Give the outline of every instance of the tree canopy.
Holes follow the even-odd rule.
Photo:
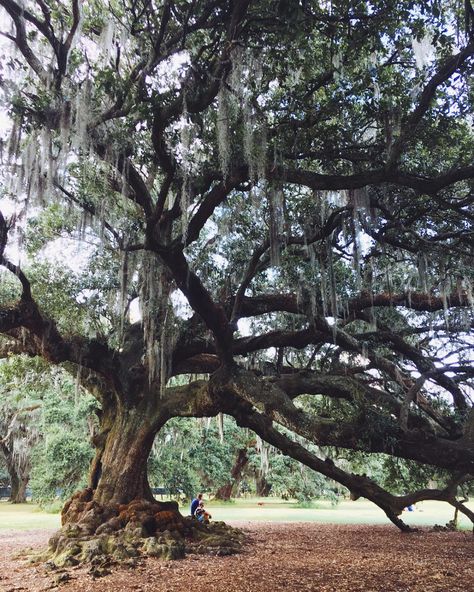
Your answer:
[[[157,433],[170,418],[227,414],[285,454],[378,504],[398,527],[407,528],[398,516],[406,505],[425,499],[445,500],[474,519],[474,515],[456,496],[459,487],[474,475],[473,345],[473,86],[474,21],[471,3],[399,1],[119,0],[104,1],[3,0],[3,103],[11,122],[3,146],[3,195],[0,218],[0,262],[3,267],[0,324],[2,354],[25,352],[68,367],[100,402],[100,427],[89,482],[92,500],[103,505],[150,497],[145,463]],[[364,475],[357,475],[316,454],[309,444],[385,454],[449,471],[446,488],[413,490],[397,497]]]

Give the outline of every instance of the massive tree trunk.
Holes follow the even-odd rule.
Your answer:
[[[97,450],[90,476],[90,486],[94,491],[94,498],[98,503],[105,504],[116,503],[121,504],[128,503],[134,499],[146,499],[153,502],[153,497],[147,479],[147,462],[156,433],[161,426],[153,425],[147,417],[139,409],[126,409],[117,412],[111,426],[107,427],[107,431],[102,433],[102,441]]]
[[[62,510],[62,528],[50,541],[49,551],[40,558],[52,560],[57,566],[72,565],[82,561],[107,564],[111,559],[130,561],[143,554],[168,558],[182,558],[187,547],[198,546],[223,554],[234,552],[240,547],[240,534],[219,524],[205,528],[192,518],[182,518],[176,502],[160,502],[154,499],[147,480],[147,460],[156,434],[170,417],[178,415],[177,408],[185,416],[216,414],[214,402],[208,397],[203,381],[167,389],[170,394],[148,391],[132,397],[115,394],[103,400],[99,432],[94,438],[96,454],[91,466],[88,488],[71,496]]]
[[[156,433],[166,421],[155,409],[149,397],[136,397],[137,404],[124,404],[123,398],[116,405],[118,396],[112,405],[108,402],[104,403],[100,418],[99,432],[92,439],[96,449],[96,453],[91,466],[87,494],[83,494],[84,499],[73,498],[67,502],[63,510],[62,519],[63,524],[84,520],[90,508],[89,502],[93,502],[96,508],[100,507],[105,519],[119,507],[137,500],[150,503],[154,506],[159,504],[154,499],[147,479],[147,462]],[[98,521],[94,516],[94,523]]]

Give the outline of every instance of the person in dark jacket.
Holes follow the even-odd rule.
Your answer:
[[[192,500],[191,504],[190,513],[191,511],[191,516],[195,516],[196,511],[202,501],[203,495],[204,494],[200,493]]]

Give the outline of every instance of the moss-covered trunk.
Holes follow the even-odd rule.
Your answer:
[[[137,403],[126,405],[117,398],[104,404],[100,416],[100,425],[98,434],[92,439],[97,450],[90,470],[88,487],[86,491],[76,495],[67,502],[63,510],[62,519],[63,524],[91,522],[96,528],[102,522],[106,522],[119,511],[119,507],[129,504],[134,501],[155,502],[147,479],[147,462],[156,433],[165,421],[159,421],[157,413],[153,411],[153,406],[147,403],[146,398],[137,398]]]
[[[147,477],[147,462],[157,429],[143,411],[135,409],[127,409],[117,413],[114,419],[104,436],[103,445],[98,448],[90,476],[90,485],[94,492],[93,499],[101,504],[124,504],[136,499],[142,499],[153,500]]]
[[[62,514],[62,527],[50,540],[49,549],[37,558],[41,560],[48,560],[57,567],[72,566],[83,562],[92,564],[94,575],[107,575],[111,564],[117,561],[135,565],[138,557],[148,555],[169,559],[182,558],[187,548],[194,551],[229,554],[237,551],[240,546],[240,535],[218,524],[213,528],[181,515],[176,502],[161,502],[154,500],[147,479],[147,461],[155,435],[166,419],[148,409],[143,399],[137,406],[127,408],[123,405],[102,410],[100,432],[95,439],[96,455],[91,467],[89,487],[73,495],[64,506]]]

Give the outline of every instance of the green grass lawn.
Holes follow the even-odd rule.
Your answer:
[[[214,520],[233,521],[313,522],[343,524],[385,524],[390,523],[383,512],[373,504],[365,500],[352,501],[344,501],[334,508],[327,501],[316,502],[312,508],[299,508],[293,503],[274,498],[254,499],[243,499],[227,504],[212,502],[206,504]],[[60,524],[60,515],[42,512],[35,503],[13,505],[6,502],[0,502],[0,529],[14,529],[21,530],[51,528],[57,528]],[[437,502],[425,502],[418,504],[415,512],[404,512],[402,517],[405,522],[411,525],[426,526],[446,523],[453,518],[453,509],[445,503]],[[473,528],[468,519],[460,515],[459,523],[462,528]],[[183,515],[188,513],[188,506],[182,506]],[[474,500],[467,505],[474,511]]]
[[[4,529],[26,530],[35,529],[58,528],[60,525],[60,515],[43,512],[35,503],[19,504],[12,504],[2,501],[0,504],[0,532]]]
[[[367,500],[349,501],[343,501],[334,509],[329,502],[323,501],[316,502],[312,508],[297,508],[294,503],[269,498],[258,500],[253,499],[245,500],[239,500],[235,503],[223,504],[208,503],[209,510],[215,520],[233,521],[273,521],[312,522],[346,524],[391,524],[382,510]],[[414,512],[403,512],[402,518],[408,525],[428,526],[438,524],[443,525],[453,518],[454,509],[446,503],[428,501],[418,504]],[[459,525],[463,528],[472,528],[470,521],[460,513],[459,518]],[[472,499],[468,507],[474,511],[474,503]],[[260,507],[257,502],[264,503]]]

